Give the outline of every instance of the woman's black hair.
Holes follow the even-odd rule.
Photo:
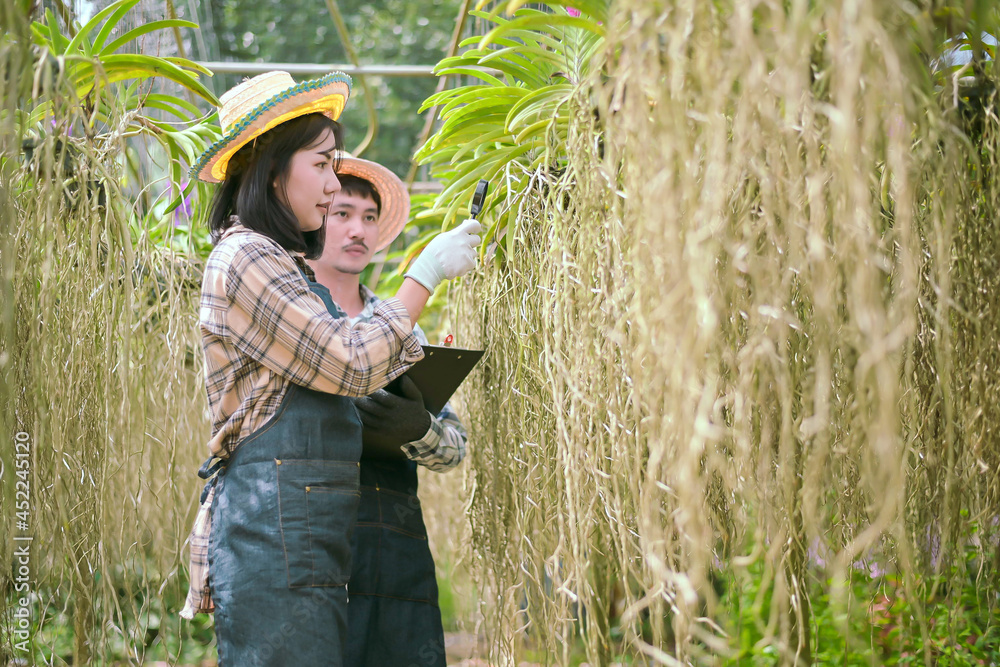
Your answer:
[[[350,174],[337,174],[341,185],[340,193],[346,195],[351,195],[370,199],[375,203],[378,215],[380,215],[382,205],[381,198],[378,191],[372,183],[366,179]]]
[[[335,149],[343,149],[341,125],[320,113],[311,113],[289,120],[266,132],[242,147],[230,160],[225,179],[213,197],[208,221],[213,243],[217,243],[225,231],[232,225],[231,216],[236,215],[242,225],[267,236],[289,251],[302,252],[308,260],[321,257],[325,241],[325,226],[310,232],[303,232],[296,217],[288,206],[278,197],[272,184],[286,174],[292,157],[297,151],[317,146],[328,129],[335,137]]]

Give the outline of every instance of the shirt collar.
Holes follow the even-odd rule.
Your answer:
[[[366,321],[372,317],[375,308],[378,304],[379,300],[377,296],[365,285],[361,284],[359,288],[362,299],[364,303],[364,307],[358,315],[348,320],[352,325],[359,321]]]
[[[252,231],[242,225],[239,219],[236,215],[231,215],[228,220],[229,225],[223,232],[220,238],[220,241],[234,234]]]
[[[360,284],[360,290],[361,298],[366,305],[371,304],[375,304],[378,302],[378,298],[373,291],[363,284]]]
[[[229,219],[230,226],[225,230],[220,238],[220,241],[232,235],[243,233],[260,233],[243,226],[237,215],[231,215]],[[315,281],[315,275],[312,269],[305,261],[304,253],[290,250],[282,247],[291,257],[295,262],[306,274],[309,280]],[[265,235],[261,234],[277,245],[282,246]]]

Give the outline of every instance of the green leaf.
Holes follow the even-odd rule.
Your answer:
[[[136,104],[130,108],[139,109],[149,107],[165,111],[183,120],[194,120],[201,117],[203,113],[198,107],[182,97],[157,93],[150,93],[141,97],[135,96]]]
[[[30,29],[34,42],[39,46],[47,48],[52,52],[48,29],[44,24],[37,22],[33,22],[30,27]]]
[[[93,16],[76,34],[70,44],[67,50],[75,49],[82,44],[84,45],[91,44],[99,51],[103,41],[98,42],[100,35],[91,43],[86,39],[90,34],[100,23],[123,7],[126,7],[122,13],[110,22],[111,29],[128,10],[138,2],[138,0],[120,0],[109,5]]]
[[[555,119],[551,118],[547,118],[538,121],[524,128],[514,139],[515,144],[524,142],[528,139],[544,132],[555,123]]]
[[[479,61],[486,67],[497,70],[514,80],[510,83],[523,82],[531,86],[542,86],[548,83],[551,73],[548,69],[544,70],[523,59],[519,63],[509,58],[498,58],[494,60]]]
[[[477,85],[443,90],[428,97],[418,111],[418,113],[434,106],[438,106],[446,102],[460,94],[477,90],[488,91],[490,87]]]
[[[545,60],[535,61],[519,55],[517,51],[509,48],[495,51],[489,56],[485,57],[480,61],[482,65],[493,67],[508,74],[518,80],[526,83],[533,87],[547,85],[553,70],[550,63]]]
[[[470,49],[458,55],[445,58],[438,62],[432,70],[436,75],[442,68],[458,66],[468,66],[477,65],[480,58],[487,52],[481,52],[476,49]]]
[[[505,58],[512,59],[516,57],[529,60],[543,77],[551,76],[553,72],[562,69],[569,69],[566,54],[561,51],[556,51],[539,46],[534,47],[516,44],[492,51],[489,55],[481,59],[480,63],[486,66],[495,58]],[[543,64],[548,64],[546,71],[541,72]]]
[[[466,67],[449,67],[435,71],[440,76],[465,76],[478,78],[489,84],[499,86],[505,85],[504,82],[487,72],[473,67]],[[428,99],[424,104],[426,108],[431,99]],[[435,106],[431,103],[430,106]]]
[[[176,57],[166,57],[163,59],[179,67],[193,70],[210,77],[214,77],[214,72],[208,68],[194,61],[188,59]],[[197,27],[197,24],[192,24],[196,27]]]
[[[101,55],[110,55],[126,44],[152,32],[164,29],[185,27],[192,28],[198,28],[198,24],[186,20],[176,19],[165,19],[144,24],[131,30],[120,37],[100,50]]]
[[[193,191],[197,184],[197,179],[191,179],[185,186],[179,195],[176,196],[167,206],[163,211],[163,215],[169,215],[179,207],[187,196]],[[176,183],[180,183],[179,177],[175,174],[174,178]]]
[[[158,76],[166,78],[197,94],[214,105],[218,106],[218,101],[214,94],[190,74],[176,65],[161,58],[153,56],[126,54],[115,54],[103,57],[100,64],[104,72],[104,81],[110,83],[135,78],[143,79]],[[80,96],[86,95],[95,86],[95,80],[77,76],[75,81]]]
[[[483,136],[491,136],[494,132],[485,132],[484,128],[477,127],[475,121],[469,121],[461,132],[456,132],[445,138],[440,138],[433,147],[433,158],[430,162],[438,166],[453,165],[453,157],[459,150],[470,146],[478,151],[480,147],[497,148],[498,142],[509,146],[511,140],[510,135],[502,130],[502,119],[498,117],[495,126],[500,127],[504,136],[508,137],[508,141],[502,142],[495,140],[482,143]]]
[[[453,116],[464,115],[477,109],[509,105],[519,100],[528,92],[525,88],[506,87],[492,89],[489,95],[483,96],[477,92],[458,95],[442,108],[439,114],[441,118],[448,119]]]
[[[480,38],[479,36],[471,36],[461,40],[459,44],[459,49],[466,49],[472,47],[472,50],[467,52],[468,54],[473,55],[478,51],[478,45]]]
[[[432,146],[440,146],[442,141],[448,138],[449,133],[455,133],[460,130],[469,127],[479,126],[481,128],[489,124],[493,124],[497,127],[503,127],[503,123],[506,115],[502,111],[497,113],[483,116],[461,116],[457,118],[450,119],[442,126],[440,131],[434,136]]]
[[[95,51],[101,52],[108,37],[129,10],[130,11],[140,0],[119,0],[107,8],[106,7],[105,12],[114,8],[108,19],[93,41],[93,47]]]
[[[608,17],[608,13],[609,3],[604,0],[557,0],[554,2],[548,2],[550,6],[572,7],[598,21],[607,21]]]
[[[475,152],[479,148],[504,137],[509,137],[509,133],[505,129],[502,128],[479,135],[476,142],[470,141],[464,142],[457,152],[452,156],[450,161],[453,163],[459,162],[464,156],[471,152]]]
[[[506,110],[503,105],[481,108],[474,113],[462,113],[458,111],[448,116],[435,135],[436,143],[448,138],[459,129],[467,127],[469,122],[482,124],[483,128],[489,125],[499,128],[504,126],[504,121],[506,117]]]
[[[565,51],[566,45],[562,40],[550,35],[536,31],[513,28],[506,26],[502,35],[498,35],[492,44],[515,47],[520,45],[527,49],[547,48],[553,52],[560,53]]]
[[[545,15],[541,16],[531,16],[514,19],[508,25],[512,27],[524,28],[550,29],[555,27],[578,28],[591,32],[601,37],[605,36],[606,32],[603,26],[592,20],[581,17]],[[500,26],[492,30],[481,39],[479,45],[481,49],[492,43],[497,36],[504,34],[506,26]]]
[[[518,125],[529,119],[537,119],[543,114],[554,114],[557,109],[569,99],[575,90],[574,86],[567,84],[560,84],[545,87],[527,94],[511,107],[506,124],[507,129],[511,131]]]
[[[68,39],[60,32],[57,19],[51,9],[46,9],[45,14],[47,32],[48,30],[49,43],[54,54],[61,55],[66,53],[66,48],[70,43]]]
[[[491,11],[487,12],[478,8],[469,12],[470,16],[481,19],[485,21],[495,23],[499,25],[506,25],[510,20],[500,16],[498,16],[502,6],[498,3]]]
[[[455,196],[461,191],[468,188],[481,178],[492,179],[507,163],[537,147],[534,143],[517,146],[512,146],[493,152],[488,159],[481,160],[471,163],[471,168],[447,186],[436,201],[443,201]]]

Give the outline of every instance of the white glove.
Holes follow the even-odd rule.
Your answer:
[[[442,281],[462,276],[476,266],[477,254],[474,249],[480,242],[481,223],[474,219],[467,219],[454,229],[440,234],[430,241],[405,274],[423,286],[433,294],[436,288]]]

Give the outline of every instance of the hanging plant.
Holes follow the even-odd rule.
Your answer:
[[[462,54],[442,60],[434,71],[441,76],[463,77],[472,82],[430,96],[420,110],[436,109],[442,126],[416,154],[416,160],[431,166],[432,175],[446,186],[436,199],[414,215],[429,230],[403,252],[400,273],[434,235],[468,213],[471,197],[480,179],[491,181],[490,195],[481,215],[486,230],[482,249],[488,252],[493,241],[502,240],[499,257],[512,251],[513,235],[505,233],[522,197],[529,191],[537,192],[565,164],[567,135],[570,119],[566,102],[579,92],[603,46],[606,3],[573,1],[545,3],[549,11],[521,8],[521,3],[500,3],[490,12],[475,10],[470,15],[495,26],[482,37],[471,37],[462,42]],[[509,19],[499,15],[505,10],[512,15]]]

